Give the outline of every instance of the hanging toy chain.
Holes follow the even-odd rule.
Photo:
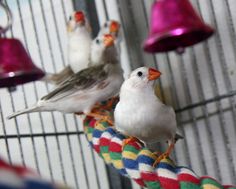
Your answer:
[[[8,21],[6,26],[0,26],[0,36],[2,36],[5,32],[6,34],[6,32],[12,25],[13,19],[12,14],[8,6],[4,4],[2,0],[0,0],[0,5],[4,10],[6,13],[7,17],[7,21]]]

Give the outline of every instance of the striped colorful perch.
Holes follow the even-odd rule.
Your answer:
[[[236,189],[236,186],[222,186],[219,182],[212,178],[207,176],[199,177],[190,169],[186,167],[180,166],[176,166],[171,159],[163,159],[155,168],[152,166],[154,162],[157,157],[148,149],[144,147],[136,141],[132,141],[123,147],[122,151],[122,142],[126,137],[117,132],[114,128],[109,126],[107,122],[103,121],[98,121],[91,117],[86,117],[84,121],[84,130],[87,135],[88,140],[91,145],[96,152],[103,158],[106,163],[116,168],[121,175],[127,176],[131,178],[135,181],[141,186],[150,189]]]
[[[48,181],[43,180],[39,175],[28,169],[24,167],[20,166],[11,165],[4,161],[5,160],[0,159],[0,189],[57,189],[61,188],[67,189],[63,186],[56,185]]]

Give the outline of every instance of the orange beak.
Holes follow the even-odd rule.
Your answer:
[[[74,18],[75,16],[75,21],[78,22],[82,23],[85,22],[85,16],[83,12],[82,11],[79,11],[75,12]]]
[[[104,37],[103,41],[105,46],[108,47],[113,45],[114,43],[114,37],[113,36],[109,34],[105,34]]]
[[[149,68],[149,72],[148,79],[149,81],[154,80],[160,77],[161,73],[161,72],[155,69],[151,68]]]
[[[114,21],[112,21],[110,27],[110,33],[117,33],[119,31],[120,25],[118,22]]]

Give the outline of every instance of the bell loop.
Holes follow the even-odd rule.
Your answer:
[[[6,13],[7,17],[7,22],[6,26],[0,26],[0,37],[2,37],[5,32],[10,28],[11,28],[13,20],[12,12],[11,11],[7,5],[2,2],[4,1],[0,0],[0,7],[3,8]]]

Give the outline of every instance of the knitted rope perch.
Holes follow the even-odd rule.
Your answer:
[[[126,145],[122,148],[122,141],[126,138],[122,134],[118,133],[114,128],[109,126],[107,122],[103,121],[99,121],[91,117],[86,117],[84,120],[84,130],[87,135],[88,140],[91,145],[96,152],[102,157],[107,164],[110,164],[117,169],[120,174],[127,176],[131,178],[135,181],[141,186],[150,189],[236,189],[236,186],[224,186],[222,185],[214,179],[208,176],[199,177],[190,169],[186,167],[180,166],[176,166],[171,159],[165,159],[161,160],[159,164],[155,168],[152,166],[156,158],[151,151],[144,147],[136,141],[131,141]]]

